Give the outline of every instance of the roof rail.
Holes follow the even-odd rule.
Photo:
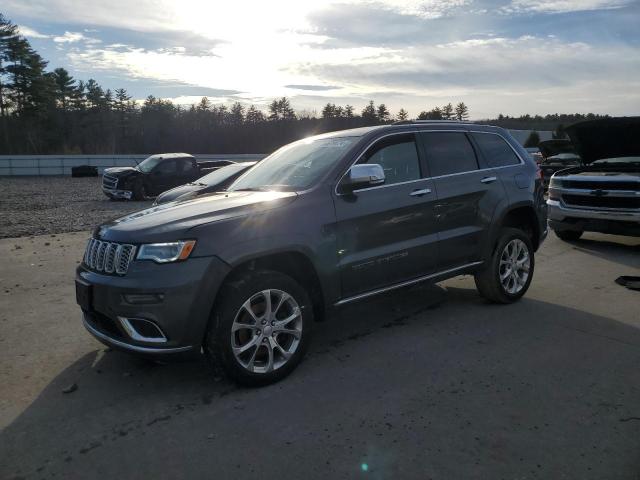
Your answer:
[[[451,120],[402,120],[400,121],[393,122],[393,125],[416,124],[416,123],[421,124],[427,124],[431,123],[436,124],[440,123],[451,124],[451,123],[458,124],[467,124],[474,123],[469,121]]]

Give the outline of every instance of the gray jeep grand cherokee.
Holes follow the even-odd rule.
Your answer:
[[[227,191],[184,202],[159,205],[101,225],[90,239],[76,278],[76,294],[86,328],[99,340],[112,347],[139,354],[156,355],[202,350],[215,369],[220,368],[235,381],[251,385],[272,383],[292,372],[309,346],[313,327],[332,308],[423,281],[438,281],[461,274],[473,274],[480,294],[493,302],[506,303],[518,300],[529,288],[534,268],[534,254],[547,233],[546,209],[539,169],[528,154],[504,129],[453,122],[402,122],[398,124],[335,132],[311,137],[282,147],[233,183]]]

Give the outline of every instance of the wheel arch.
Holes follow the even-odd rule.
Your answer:
[[[505,227],[517,228],[524,231],[530,239],[535,252],[539,248],[541,241],[541,228],[539,224],[537,215],[533,204],[527,202],[523,202],[513,205],[511,205],[500,213],[493,225],[490,237],[490,242],[488,242],[486,250],[483,257],[486,259],[490,257],[499,239],[500,230]]]
[[[315,266],[309,255],[299,249],[284,249],[247,257],[238,260],[231,265],[231,269],[223,280],[223,284],[228,281],[232,281],[234,277],[248,272],[262,270],[271,270],[283,273],[291,277],[307,291],[312,302],[315,321],[324,321],[326,309],[325,291]]]

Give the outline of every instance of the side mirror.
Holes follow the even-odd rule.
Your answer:
[[[358,164],[352,166],[347,173],[342,182],[342,189],[348,191],[352,191],[373,186],[384,184],[385,180],[385,175],[382,166],[378,164]]]

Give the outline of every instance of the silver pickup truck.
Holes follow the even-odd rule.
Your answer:
[[[549,225],[560,239],[567,240],[576,240],[586,231],[623,235],[640,236],[640,117],[621,117],[582,122],[567,128],[567,132],[583,161],[584,166],[565,169],[555,173],[550,180],[548,204]]]

